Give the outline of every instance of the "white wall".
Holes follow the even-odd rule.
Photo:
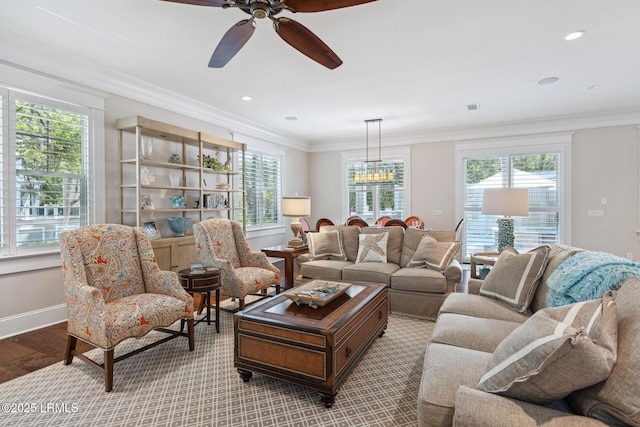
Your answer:
[[[639,132],[638,128],[633,126],[580,130],[573,135],[572,152],[572,244],[578,246],[594,250],[610,252],[623,256],[632,253],[635,261],[640,261],[640,243],[636,232],[639,227]],[[604,210],[604,217],[587,217],[588,210]],[[606,198],[606,205],[601,204],[602,198]]]

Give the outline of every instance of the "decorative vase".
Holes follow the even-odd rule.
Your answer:
[[[145,160],[150,160],[151,158],[152,153],[153,149],[153,138],[149,137],[142,137],[141,149],[142,153],[141,152],[142,156]]]
[[[191,222],[191,218],[185,217],[167,217],[169,226],[174,233],[176,237],[183,237]]]
[[[181,186],[182,182],[182,173],[179,171],[174,171],[176,170],[169,172],[170,185],[173,187],[177,187]]]

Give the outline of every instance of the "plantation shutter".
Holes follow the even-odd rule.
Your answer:
[[[13,91],[9,99],[3,101],[3,109],[12,113],[8,120],[2,123],[10,123],[9,138],[3,138],[3,166],[5,171],[13,172],[6,182],[8,174],[3,173],[2,187],[4,203],[2,213],[2,247],[4,255],[21,254],[40,251],[50,246],[58,246],[60,231],[86,226],[89,220],[88,205],[93,196],[89,190],[88,164],[89,116],[88,109],[69,105]]]
[[[245,155],[245,174],[244,174],[246,197],[246,226],[255,228],[280,224],[281,220],[281,167],[282,161],[281,156],[258,152],[247,151]]]
[[[519,251],[526,251],[541,245],[557,243],[562,235],[564,220],[560,208],[563,195],[561,182],[564,177],[560,153],[532,154],[505,155],[492,157],[464,157],[463,164],[465,177],[463,193],[464,203],[464,232],[463,253],[465,258],[476,252],[493,252],[497,250],[497,220],[500,215],[485,215],[481,214],[484,189],[508,187],[527,188],[529,200],[529,215],[525,217],[514,217],[515,225],[515,248]]]

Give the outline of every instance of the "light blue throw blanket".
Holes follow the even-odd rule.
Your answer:
[[[550,289],[547,294],[547,306],[552,307],[601,298],[609,289],[618,289],[629,277],[640,276],[640,264],[612,254],[600,252],[585,251],[575,254],[563,262],[549,277],[547,282]]]

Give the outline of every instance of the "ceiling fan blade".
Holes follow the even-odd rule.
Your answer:
[[[301,24],[288,18],[278,18],[274,22],[277,33],[283,40],[302,53],[313,60],[330,69],[334,69],[341,65],[342,61],[327,45],[308,29]]]
[[[225,0],[161,0],[163,1],[179,3],[185,4],[205,6],[219,7],[223,7],[225,5],[230,3]]]
[[[253,34],[255,29],[255,23],[253,18],[240,21],[228,30],[216,48],[212,56],[208,66],[212,68],[222,68],[228,63],[247,42]]]
[[[377,0],[287,0],[286,3],[287,8],[297,12],[318,12],[342,8],[354,6],[371,2]]]

